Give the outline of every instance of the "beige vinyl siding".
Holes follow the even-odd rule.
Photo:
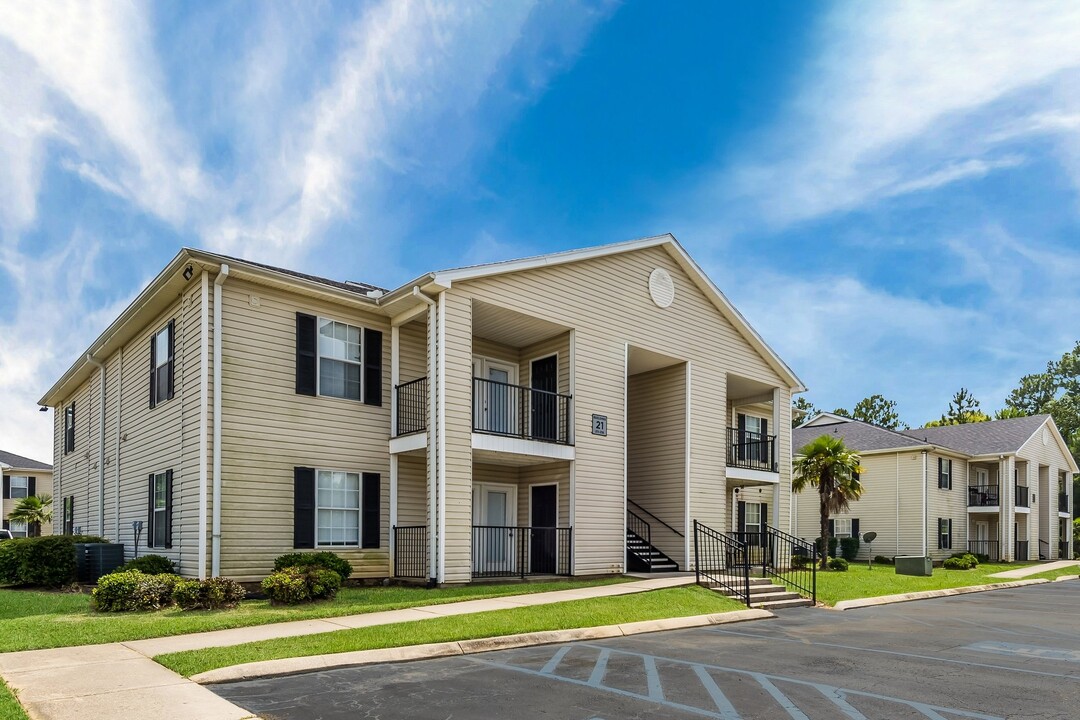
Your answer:
[[[427,326],[425,313],[419,320],[415,320],[404,325],[399,328],[399,383],[405,383],[422,377],[426,377],[428,373],[427,358]]]
[[[679,365],[631,376],[628,389],[627,440],[627,497],[668,525],[682,532],[680,536],[633,507],[628,507],[650,525],[653,544],[682,567],[686,566],[686,405],[686,365]]]
[[[568,463],[561,462],[522,467],[519,473],[519,525],[533,525],[530,510],[530,485],[557,484],[557,527],[570,527],[569,512],[569,481],[570,475]]]
[[[652,248],[569,264],[459,282],[446,294],[461,299],[451,305],[448,332],[470,332],[468,297],[574,328],[576,465],[575,472],[575,573],[621,572],[625,555],[624,526],[625,370],[627,344],[691,362],[691,465],[692,516],[719,529],[725,522],[724,488],[726,443],[716,441],[726,428],[727,406],[726,390],[728,372],[776,387],[782,383],[774,371],[708,300],[663,248]],[[658,266],[667,270],[674,280],[676,295],[672,306],[663,310],[652,303],[647,291],[649,274]],[[608,436],[591,435],[591,414],[608,415]],[[780,474],[782,486],[791,482],[786,470]]]
[[[967,510],[968,490],[964,480],[968,475],[967,460],[960,458],[929,452],[927,460],[928,536],[927,540],[930,556],[935,560],[943,560],[956,553],[967,552],[968,544],[968,525]],[[952,518],[952,549],[938,549],[938,518]],[[938,488],[938,458],[952,459],[952,490]]]
[[[275,556],[293,551],[293,496],[294,468],[300,466],[360,473],[381,474],[380,549],[332,549],[352,563],[355,577],[385,577],[389,572],[388,538],[390,391],[390,328],[386,318],[231,279],[223,285],[222,386],[222,573],[238,579],[257,580],[271,571]],[[297,311],[383,331],[382,408],[356,401],[330,397],[298,395],[295,391],[295,318]]]
[[[1037,502],[1031,504],[1031,557],[1038,558],[1039,538],[1049,542],[1050,558],[1058,559],[1058,543],[1060,539],[1058,500],[1058,480],[1061,472],[1067,472],[1066,490],[1072,500],[1071,471],[1068,460],[1059,446],[1048,421],[1020,449],[1016,456],[1029,462],[1029,492],[1035,493]],[[1045,468],[1046,481],[1039,481],[1040,468]],[[1043,427],[1048,435],[1044,443]]]
[[[3,475],[8,476],[35,477],[35,496],[53,495],[53,472],[46,470],[27,470],[12,467],[3,469]],[[21,500],[10,498],[0,501],[0,519],[7,520],[10,513]],[[54,533],[54,526],[52,522],[46,522],[41,525],[41,535],[50,535]],[[62,513],[55,514],[58,528]],[[61,507],[62,503],[55,501],[54,506]]]
[[[448,290],[439,295],[440,311],[444,318],[444,325],[439,331],[445,343],[440,349],[443,359],[444,386],[442,411],[444,416],[442,447],[445,465],[443,506],[445,533],[441,539],[444,558],[444,581],[450,583],[470,581],[471,577],[472,472],[473,468],[471,440],[473,359],[472,310],[470,298],[455,290]]]
[[[423,456],[401,455],[398,458],[398,498],[397,525],[404,526],[426,525],[428,521],[426,460]]]
[[[521,352],[519,348],[478,337],[474,337],[472,341],[473,355],[481,357],[505,362],[512,365],[519,365],[521,358]],[[519,371],[518,382],[523,377]]]

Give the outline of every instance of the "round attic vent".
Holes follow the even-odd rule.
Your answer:
[[[1047,428],[1043,428],[1042,435],[1042,441],[1044,446],[1049,444],[1050,436],[1049,432]]]
[[[649,280],[649,293],[654,303],[661,308],[666,308],[670,306],[674,300],[675,290],[673,281],[669,273],[665,270],[661,268],[657,268],[650,273]]]

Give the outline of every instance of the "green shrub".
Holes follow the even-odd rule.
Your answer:
[[[30,585],[56,588],[72,584],[76,581],[75,543],[102,543],[108,540],[94,536],[73,536],[56,535],[42,537],[13,539],[0,545],[0,583],[12,585]]]
[[[840,571],[847,571],[849,568],[849,562],[843,558],[831,558],[828,563],[828,567],[833,570]]]
[[[317,567],[333,571],[339,575],[342,583],[346,581],[352,572],[351,563],[332,552],[322,552],[285,554],[275,559],[274,570],[279,571],[291,567],[305,569],[311,567]]]
[[[890,565],[894,565],[894,560],[886,556],[879,555],[874,557],[873,561],[875,564]]]
[[[246,595],[246,591],[240,584],[228,578],[222,577],[216,577],[203,580],[182,580],[176,583],[172,593],[172,599],[183,610],[235,608]]]
[[[175,574],[176,571],[174,563],[168,558],[160,555],[155,555],[151,554],[136,558],[128,562],[114,572],[124,572],[133,570],[137,570],[147,575],[170,574]]]
[[[173,603],[172,596],[175,586],[182,580],[178,576],[161,574],[149,575],[135,570],[105,575],[100,578],[97,586],[92,593],[92,603],[95,610],[102,612],[112,612],[157,610],[167,607]]]
[[[837,537],[830,537],[828,543],[829,553],[829,557],[836,557],[839,541]],[[822,553],[822,538],[818,537],[815,541],[815,545],[818,551],[819,557]]]
[[[856,537],[841,538],[839,544],[841,557],[849,562],[855,561],[860,545],[860,540]]]
[[[966,555],[961,555],[948,558],[943,563],[943,568],[951,570],[969,570],[975,568],[978,564],[974,556]]]
[[[264,579],[260,585],[273,604],[285,604],[290,605],[335,597],[341,586],[341,576],[334,571],[319,567],[300,568],[287,566]]]
[[[791,567],[794,569],[802,569],[808,567],[812,564],[812,560],[809,556],[803,555],[792,555],[791,560]]]

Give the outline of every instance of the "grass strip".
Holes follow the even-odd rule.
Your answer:
[[[691,586],[650,591],[628,595],[598,598],[440,618],[249,643],[235,646],[165,654],[153,659],[185,677],[210,670],[249,662],[474,639],[541,631],[591,627],[639,621],[707,614],[745,609],[744,605],[700,587]]]
[[[897,575],[893,566],[875,565],[871,571],[865,564],[852,564],[847,572],[827,571],[817,571],[817,599],[828,605],[835,605],[838,601],[933,590],[1008,582],[1014,579],[988,577],[992,574],[1009,570],[1014,570],[1037,563],[1013,563],[1009,564],[982,564],[971,570],[947,570],[943,568],[934,568],[932,577]],[[1053,579],[1057,577],[1080,575],[1080,567],[1074,567],[1028,576],[1020,579]]]
[[[97,613],[91,610],[89,595],[26,590],[0,589],[0,652],[7,652],[136,640],[300,620],[334,617],[478,599],[493,598],[613,584],[628,580],[617,577],[594,580],[472,585],[429,590],[421,587],[363,587],[343,589],[335,600],[296,607],[271,606],[266,600],[245,601],[235,610],[209,611],[181,611],[174,608],[156,612],[128,613]]]
[[[27,715],[13,693],[3,680],[0,680],[0,720],[29,720]]]

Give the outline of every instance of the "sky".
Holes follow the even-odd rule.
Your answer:
[[[428,270],[673,233],[808,387],[807,400],[829,411],[878,392],[898,402],[901,419],[915,427],[940,415],[961,385],[993,412],[1022,375],[1040,371],[1080,338],[1080,4],[1074,2],[668,3],[591,0],[411,0],[140,3],[111,0],[0,0],[0,448],[46,461],[51,459],[51,413],[37,413],[36,401],[183,245],[198,247],[341,279],[393,287]]]

